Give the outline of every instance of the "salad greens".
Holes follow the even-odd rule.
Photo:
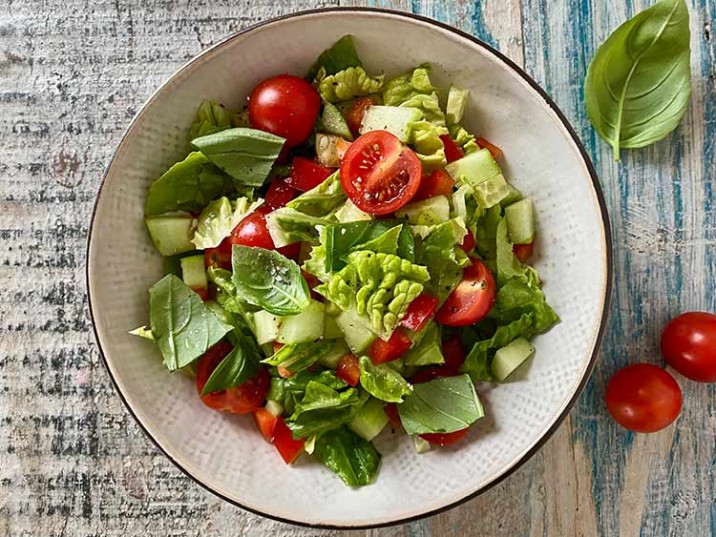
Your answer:
[[[246,110],[232,111],[211,100],[202,101],[189,134],[192,151],[151,184],[145,206],[145,222],[155,247],[165,258],[165,276],[149,289],[149,324],[130,332],[156,344],[168,369],[193,376],[205,405],[236,414],[252,412],[262,434],[289,464],[302,453],[311,454],[351,487],[374,482],[382,457],[372,441],[388,426],[390,414],[414,440],[417,452],[456,441],[484,414],[474,381],[502,382],[535,352],[530,340],[560,321],[547,302],[536,270],[526,263],[536,235],[533,203],[508,183],[497,160],[499,153],[462,125],[471,96],[458,86],[441,93],[431,80],[429,64],[420,65],[394,78],[373,74],[360,60],[352,36],[346,36],[320,55],[305,80],[281,74],[282,89],[297,83],[316,109],[302,138],[289,131],[279,136],[248,122]],[[380,144],[398,149],[380,174],[402,167],[378,193],[364,194],[351,190],[373,180],[370,161],[362,160],[356,173],[346,164],[352,152],[386,162]],[[395,196],[406,198],[385,210]]]

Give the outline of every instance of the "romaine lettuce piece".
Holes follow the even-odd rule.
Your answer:
[[[383,86],[384,82],[384,75],[380,75],[373,77],[369,76],[362,67],[349,67],[334,74],[328,75],[322,70],[317,74],[318,92],[325,101],[332,103],[349,100],[360,96],[364,96],[379,92]]]
[[[229,110],[219,103],[207,99],[202,102],[198,110],[196,118],[190,130],[190,141],[198,137],[203,136],[231,128],[234,119],[237,115],[236,111]]]
[[[393,79],[386,83],[383,92],[383,100],[385,105],[392,106],[399,106],[411,98],[417,95],[429,95],[435,92],[436,88],[431,83],[429,75],[429,67],[425,65],[415,68],[412,72],[404,74]]]
[[[363,356],[359,359],[360,369],[360,383],[363,388],[376,398],[387,402],[402,403],[404,396],[408,395],[413,392],[413,388],[398,372],[387,365],[374,365],[368,357]]]
[[[332,224],[332,221],[325,218],[312,216],[287,207],[283,207],[273,211],[266,216],[266,221],[268,230],[275,245],[278,248],[297,242],[314,242],[318,235],[318,227]]]
[[[302,213],[317,217],[325,217],[346,201],[346,196],[340,181],[339,172],[337,171],[319,185],[309,191],[305,192],[289,202],[286,207],[297,210]]]
[[[351,421],[370,396],[367,392],[352,387],[340,392],[330,387],[315,381],[310,380],[307,385],[302,399],[296,405],[293,413],[286,423],[295,437],[302,438],[335,429]]]
[[[448,126],[449,133],[450,135],[457,145],[461,148],[465,155],[481,150],[477,143],[475,136],[471,134],[463,127],[458,124]]]
[[[321,69],[328,75],[332,75],[349,67],[362,67],[362,63],[359,57],[351,35],[345,35],[338,40],[333,46],[321,53],[309,72],[308,79],[313,80]]]
[[[259,200],[253,203],[243,196],[231,202],[227,197],[222,197],[208,204],[198,218],[197,228],[191,242],[199,249],[213,248],[218,246],[232,231],[241,221],[247,215],[255,210],[264,200]]]
[[[460,232],[464,238],[465,230],[463,223],[460,231],[456,231],[456,225],[462,222],[452,220],[434,227],[426,239],[416,244],[416,261],[422,265],[426,266],[431,277],[425,285],[425,291],[433,296],[437,297],[441,304],[447,298],[461,280],[463,269],[469,262],[468,257],[459,245],[462,241],[462,237],[458,239]]]
[[[344,426],[327,434],[322,434],[316,438],[314,455],[349,486],[356,487],[372,484],[377,474],[380,465],[381,455],[372,444]]]
[[[446,119],[448,124],[452,125],[460,123],[462,121],[469,96],[469,91],[455,86],[451,86],[448,93],[446,108]]]

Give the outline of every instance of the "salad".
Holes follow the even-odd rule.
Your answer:
[[[187,138],[187,155],[151,184],[144,209],[146,226],[157,250],[165,259],[166,275],[149,289],[149,325],[131,332],[156,342],[168,370],[194,377],[199,396],[208,407],[223,412],[252,415],[262,435],[290,465],[302,454],[312,455],[353,488],[374,481],[382,458],[372,441],[383,429],[402,430],[413,440],[417,453],[462,441],[471,425],[485,416],[475,385],[477,381],[502,382],[535,353],[530,340],[559,321],[547,303],[536,270],[528,265],[536,235],[533,203],[507,182],[499,165],[501,150],[461,126],[469,94],[456,86],[441,94],[431,81],[429,65],[421,65],[392,79],[366,71],[349,35],[321,54],[304,79],[284,73],[260,82],[251,92],[246,109],[237,112],[210,100],[202,102]]]

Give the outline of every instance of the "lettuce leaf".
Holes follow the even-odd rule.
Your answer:
[[[281,366],[288,371],[292,373],[302,372],[314,364],[320,359],[331,352],[335,347],[334,340],[318,340],[320,341],[295,344],[287,344],[283,346],[270,357],[262,361],[272,366]]]
[[[266,216],[266,221],[268,230],[275,245],[278,248],[297,242],[314,242],[318,236],[319,227],[328,225],[333,222],[325,218],[312,216],[288,207],[283,207],[273,211]]]
[[[383,92],[383,100],[385,105],[390,106],[398,106],[412,98],[419,95],[429,95],[434,93],[436,89],[432,84],[429,75],[429,67],[425,65],[415,68],[412,72],[404,74],[393,79],[386,83]]]
[[[368,485],[374,481],[380,465],[381,456],[372,443],[362,438],[346,427],[342,427],[328,434],[322,434],[316,438],[314,456],[338,476],[347,486],[356,487]]]
[[[329,75],[323,70],[319,71],[317,78],[317,88],[319,93],[324,100],[333,103],[349,100],[356,97],[368,95],[379,92],[383,86],[384,82],[384,75],[380,75],[373,77],[369,76],[362,67],[348,67],[342,71]]]
[[[324,217],[343,204],[344,204],[347,198],[340,181],[339,172],[335,172],[319,185],[308,191],[303,193],[288,203],[287,207],[312,216],[320,217]]]
[[[426,120],[421,120],[411,124],[409,143],[413,145],[414,149],[426,172],[444,167],[447,163],[444,146],[440,136],[446,134],[447,130],[438,126]]]
[[[328,75],[332,75],[350,67],[362,67],[362,63],[359,57],[351,35],[345,35],[338,40],[334,45],[321,53],[309,72],[307,79],[314,80],[321,69]]]
[[[507,324],[516,320],[525,314],[532,314],[533,328],[537,334],[546,331],[559,321],[559,317],[547,302],[544,293],[540,287],[537,272],[533,268],[528,267],[524,278],[520,277],[510,279],[498,290],[494,306],[488,316],[500,324]]]
[[[374,365],[369,357],[363,356],[359,359],[360,369],[360,383],[366,391],[378,399],[388,402],[399,403],[403,403],[403,397],[412,393],[413,387],[394,369],[387,365]]]
[[[245,197],[238,198],[232,202],[226,197],[221,197],[205,207],[198,218],[197,228],[191,242],[199,249],[216,248],[232,231],[241,221],[247,215],[252,212],[261,204],[262,200],[252,203]]]
[[[207,99],[202,102],[198,110],[196,118],[190,130],[190,141],[198,137],[203,136],[231,128],[234,119],[237,115],[237,113],[212,100]]]
[[[425,285],[425,291],[439,299],[440,303],[444,302],[462,278],[463,269],[469,262],[467,255],[459,246],[465,233],[464,225],[462,225],[462,233],[456,233],[456,223],[452,220],[436,226],[423,241],[419,241],[416,246],[416,259],[419,264],[426,266],[431,278]]]
[[[329,370],[315,371],[304,370],[297,373],[289,378],[273,377],[271,381],[271,386],[266,398],[281,403],[287,414],[293,414],[297,404],[303,399],[307,385],[311,381],[319,383],[335,390],[340,390],[347,387],[346,383],[336,376],[334,372]]]
[[[449,134],[455,142],[463,151],[466,155],[481,149],[477,144],[475,136],[471,134],[463,127],[457,124],[448,126]]]
[[[324,384],[312,380],[307,383],[303,397],[296,405],[293,413],[286,422],[296,438],[303,438],[337,428],[351,421],[357,412],[370,396],[367,392],[353,388],[349,388],[343,391],[339,391]]]

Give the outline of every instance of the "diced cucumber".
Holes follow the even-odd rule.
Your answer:
[[[508,187],[509,193],[506,197],[501,200],[500,204],[502,207],[506,207],[523,199],[523,195],[517,188],[512,185],[508,183]]]
[[[353,137],[349,127],[344,117],[338,108],[333,104],[328,102],[324,102],[324,108],[321,117],[321,122],[323,127],[327,133],[336,135],[344,138],[348,140],[353,140]]]
[[[319,364],[329,369],[336,369],[340,360],[345,356],[351,352],[343,339],[335,339],[333,342],[333,347],[318,359]]]
[[[447,165],[446,169],[456,182],[470,186],[479,205],[484,208],[489,208],[497,204],[503,199],[509,195],[510,191],[501,169],[487,149],[483,149],[469,154],[462,158]]]
[[[190,251],[196,248],[191,241],[194,220],[192,216],[188,214],[172,214],[174,215],[147,217],[145,221],[147,227],[154,245],[161,255],[166,257]]]
[[[335,216],[338,221],[342,223],[360,221],[365,221],[374,219],[371,215],[362,211],[349,199],[336,211]]]
[[[431,444],[426,440],[417,435],[411,437],[415,450],[417,454],[421,454],[427,452],[431,450]]]
[[[262,345],[276,341],[279,333],[280,321],[281,318],[263,310],[260,310],[254,313],[255,334],[258,344]]]
[[[376,335],[366,327],[358,317],[357,311],[349,310],[340,313],[336,318],[337,323],[344,335],[348,346],[354,354],[359,354],[366,350],[376,338]]]
[[[327,315],[336,316],[340,314],[342,310],[341,310],[339,306],[331,301],[329,301],[325,303],[325,310]]]
[[[327,314],[325,315],[324,338],[329,339],[343,338],[344,335],[337,323],[335,316]]]
[[[508,185],[503,175],[500,174],[473,186],[475,198],[479,206],[488,209],[496,205],[509,194]]]
[[[411,124],[422,118],[423,112],[416,108],[409,107],[381,106],[376,105],[368,108],[364,114],[360,128],[360,134],[364,134],[371,131],[380,130],[389,131],[405,143],[409,142]]]
[[[361,437],[368,441],[373,440],[384,428],[388,424],[389,420],[384,408],[384,404],[379,399],[371,398],[365,403],[357,413],[351,422],[348,423],[348,427]]]
[[[534,354],[535,349],[527,339],[519,337],[497,351],[493,359],[491,366],[491,370],[494,377],[501,382],[511,375],[517,368]]]
[[[208,288],[208,282],[206,272],[204,256],[202,255],[195,255],[182,258],[180,259],[182,274],[182,279],[187,286],[195,290],[202,289],[204,290]]]
[[[417,225],[436,225],[447,221],[450,216],[450,205],[447,197],[441,195],[405,205],[394,214],[400,218],[407,218],[410,224]]]
[[[515,244],[528,244],[533,242],[536,234],[533,203],[531,199],[527,198],[512,204],[505,208],[505,214],[508,233],[511,241]]]
[[[448,94],[446,108],[446,120],[449,125],[453,125],[459,123],[463,118],[469,95],[469,91],[453,86],[451,86]]]
[[[312,341],[323,337],[324,333],[324,326],[325,310],[323,304],[312,299],[309,305],[303,312],[296,315],[281,317],[280,324],[276,341],[286,344],[294,344]]]
[[[268,412],[275,416],[280,416],[283,412],[283,408],[281,404],[276,401],[272,400],[267,400],[265,407]]]

